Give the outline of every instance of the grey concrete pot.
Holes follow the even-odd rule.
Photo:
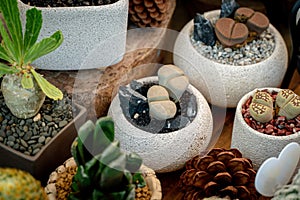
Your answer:
[[[245,121],[242,115],[242,106],[247,100],[251,96],[253,96],[257,89],[256,89],[244,95],[240,100],[237,106],[234,121],[232,135],[232,139],[231,148],[237,148],[240,150],[244,157],[250,158],[252,161],[255,169],[258,169],[263,162],[268,158],[273,157],[278,157],[279,154],[284,147],[291,142],[295,142],[300,143],[300,132],[287,136],[274,136],[261,133],[251,128]],[[266,89],[270,92],[275,91],[279,92],[282,89],[278,88],[259,88],[259,90]]]
[[[235,107],[242,96],[246,93],[256,88],[265,87],[279,87],[287,70],[288,56],[286,45],[280,33],[270,24],[269,28],[275,39],[275,48],[273,53],[266,59],[258,63],[244,66],[236,66],[218,63],[201,55],[192,45],[190,39],[190,35],[193,29],[193,20],[190,20],[181,31],[176,40],[174,48],[174,64],[183,69],[186,75],[190,77],[190,81],[207,99],[212,104],[223,107]],[[205,17],[209,19],[219,16],[219,10],[216,10],[204,13]]]
[[[185,162],[195,156],[208,150],[210,141],[212,137],[213,122],[211,110],[207,102],[201,93],[196,88],[189,84],[188,90],[191,94],[195,95],[197,103],[197,113],[195,119],[185,127],[179,130],[162,134],[152,133],[142,130],[127,120],[123,113],[118,95],[115,96],[110,106],[108,114],[113,118],[115,125],[115,136],[117,140],[121,141],[122,145],[121,146],[124,150],[137,153],[142,157],[145,164],[156,172],[168,172],[180,169],[184,166]],[[158,80],[157,75],[153,77],[148,77],[137,80],[142,83],[157,82]]]
[[[61,30],[64,36],[64,40],[61,46],[53,52],[38,59],[34,63],[38,69],[55,70],[67,70],[90,69],[104,67],[118,63],[123,57],[125,53],[126,38],[128,14],[128,0],[120,0],[112,4],[97,6],[71,7],[38,7],[38,9],[42,11],[43,20],[43,24],[40,35],[40,39],[49,36],[58,30]],[[25,12],[32,7],[25,4],[18,0],[18,3],[21,14],[22,23],[25,24]]]

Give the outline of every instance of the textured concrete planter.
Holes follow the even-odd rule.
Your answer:
[[[57,135],[52,138],[50,142],[43,146],[39,152],[36,155],[32,156],[27,155],[16,150],[1,143],[0,144],[0,156],[1,154],[0,165],[2,167],[9,167],[18,168],[26,171],[32,174],[36,178],[43,182],[47,180],[47,174],[51,173],[57,166],[71,156],[70,147],[77,134],[76,128],[81,126],[83,124],[86,117],[86,109],[78,104],[73,105],[78,109],[78,113],[71,122],[62,129]]]
[[[43,20],[43,24],[40,35],[40,39],[48,36],[58,30],[61,30],[64,36],[64,41],[60,47],[53,52],[38,59],[34,63],[39,69],[56,70],[73,70],[98,68],[108,66],[117,63],[123,58],[125,51],[128,14],[128,0],[120,0],[112,4],[99,6],[73,7],[57,7],[57,8],[41,7],[37,8],[42,11]],[[25,23],[25,11],[33,7],[25,4],[19,0],[19,7],[23,24]]]
[[[272,157],[278,157],[279,154],[284,147],[291,142],[300,142],[300,132],[287,136],[274,136],[261,133],[251,128],[245,121],[242,115],[242,106],[247,100],[251,96],[253,96],[257,89],[256,89],[244,95],[239,102],[237,106],[234,121],[233,127],[231,148],[238,148],[246,158],[247,157],[251,159],[256,170],[267,158]],[[259,88],[259,90],[266,89],[270,92],[275,91],[279,92],[281,88]],[[300,166],[300,162],[298,166]]]
[[[69,167],[75,167],[76,169],[76,164],[74,158],[72,157],[67,160],[61,165],[56,168],[56,170],[51,173],[47,182],[47,184],[45,188],[45,191],[47,195],[49,200],[55,200],[57,197],[57,192],[59,188],[56,188],[56,183],[58,176],[59,178],[60,173],[64,173]],[[144,165],[142,165],[139,170],[143,175],[147,185],[151,191],[151,195],[152,195],[150,200],[161,200],[162,198],[162,191],[161,184],[154,171],[150,168]],[[73,176],[66,176],[69,178],[73,178]]]
[[[185,127],[177,131],[161,134],[147,132],[130,123],[123,114],[120,104],[119,95],[115,96],[110,106],[108,114],[113,118],[115,125],[115,137],[122,143],[121,148],[125,149],[125,150],[138,153],[142,157],[145,164],[157,172],[170,172],[182,168],[187,160],[207,150],[212,136],[213,121],[211,111],[206,100],[200,92],[196,88],[191,85],[188,86],[188,91],[194,95],[195,95],[197,102],[197,114],[194,120]],[[154,76],[137,80],[142,83],[153,82],[157,82],[158,78]]]
[[[183,69],[184,71],[190,78],[191,83],[207,98],[208,102],[218,106],[227,107],[235,107],[242,96],[246,93],[256,88],[265,87],[278,87],[280,86],[286,71],[288,62],[288,55],[285,43],[282,37],[275,27],[270,24],[269,28],[275,39],[275,49],[271,56],[261,62],[254,64],[242,66],[237,66],[222,64],[218,63],[207,58],[200,54],[192,45],[190,39],[190,35],[193,29],[193,19],[188,23],[187,23],[178,36],[174,48],[174,64]],[[220,10],[216,10],[205,13],[206,18],[210,19],[219,15]]]

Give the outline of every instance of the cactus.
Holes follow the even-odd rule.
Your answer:
[[[120,150],[118,141],[114,140],[114,123],[110,117],[101,117],[95,124],[91,121],[88,121],[79,129],[78,136],[74,141],[71,148],[71,152],[76,162],[78,169],[73,179],[71,187],[72,191],[68,197],[68,198],[74,200],[80,199],[97,200],[95,199],[109,200],[113,199],[120,200],[124,199],[125,200],[134,199],[135,195],[135,186],[133,178],[134,173],[139,169],[142,163],[142,159],[138,155],[133,153],[127,154]],[[143,178],[140,173],[140,178]]]
[[[0,199],[3,200],[23,200],[36,199],[40,200],[47,199],[47,197],[42,186],[40,182],[33,177],[32,175],[27,172],[18,169],[12,168],[0,168]]]
[[[300,168],[298,172],[296,175],[293,179],[292,183],[288,185],[283,186],[280,190],[276,191],[272,200],[300,200]]]

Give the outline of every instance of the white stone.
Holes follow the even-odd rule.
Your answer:
[[[117,140],[121,141],[121,148],[127,151],[138,153],[143,159],[143,163],[157,172],[168,172],[177,170],[183,167],[186,161],[199,154],[204,152],[209,149],[209,144],[212,138],[212,134],[213,122],[211,110],[207,102],[201,93],[194,87],[190,84],[187,90],[194,95],[195,95],[197,103],[197,113],[195,119],[185,127],[179,130],[163,134],[155,134],[144,131],[129,122],[124,115],[120,105],[120,103],[118,95],[115,96],[109,108],[108,115],[113,118],[115,125],[115,136]],[[144,82],[151,82],[158,81],[158,77],[148,77],[137,81]]]
[[[300,139],[300,132],[296,133],[286,136],[274,136],[261,133],[251,128],[245,121],[242,115],[242,105],[246,102],[249,97],[254,95],[257,89],[261,90],[266,89],[270,92],[275,91],[279,92],[282,89],[278,88],[258,88],[252,91],[251,91],[243,96],[238,103],[235,114],[234,122],[233,126],[231,148],[236,148],[240,150],[243,156],[251,159],[255,169],[258,169],[265,160],[271,157],[277,157],[281,151],[285,146],[291,142],[295,142],[299,143]],[[300,162],[297,167],[298,169],[300,166]]]
[[[43,25],[41,30],[39,39],[46,37],[58,30],[61,30],[64,36],[64,40],[61,46],[54,51],[38,59],[34,63],[39,69],[54,70],[72,70],[97,68],[109,66],[117,63],[122,60],[125,53],[128,12],[128,0],[120,0],[112,4],[97,6],[71,7],[36,7],[42,11],[43,21]],[[21,14],[22,23],[25,24],[25,14],[27,10],[34,7],[25,4],[18,0],[19,9]]]
[[[288,54],[285,42],[280,34],[271,23],[269,27],[270,31],[274,36],[276,45],[273,53],[267,59],[255,64],[241,66],[237,66],[222,64],[218,63],[207,58],[200,54],[192,45],[190,38],[190,34],[193,29],[193,20],[190,20],[181,31],[176,40],[174,47],[174,64],[182,69],[189,78],[191,84],[195,86],[205,97],[212,104],[223,107],[235,107],[242,96],[246,93],[256,88],[265,87],[276,87],[280,86],[286,71],[288,62]],[[220,11],[216,10],[204,14],[208,19],[218,16]]]

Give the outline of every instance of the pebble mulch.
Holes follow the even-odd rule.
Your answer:
[[[201,54],[205,57],[218,63],[232,65],[237,66],[241,66],[253,64],[260,62],[264,60],[270,56],[273,52],[275,48],[275,41],[274,36],[268,28],[259,36],[255,39],[243,46],[239,48],[233,48],[225,47],[217,41],[214,46],[210,46],[206,45],[200,41],[195,41],[192,33],[190,36],[191,42],[194,48]]]
[[[46,98],[44,103],[38,114],[34,117],[27,119],[21,119],[13,116],[5,104],[4,99],[1,92],[0,94],[0,142],[7,146],[8,146],[27,155],[34,156],[41,150],[43,146],[50,142],[52,138],[58,134],[60,130],[64,128],[73,118],[73,114],[72,102],[70,97],[66,96],[60,101],[56,101]],[[76,113],[75,109],[74,113]]]
[[[245,103],[242,107],[242,114],[246,123],[255,130],[265,134],[277,136],[285,136],[297,133],[299,133],[300,129],[300,116],[299,114],[296,118],[289,120],[287,120],[284,116],[280,116],[274,115],[273,119],[269,122],[265,123],[261,123],[257,121],[252,118],[249,111],[249,107],[252,101],[252,97],[250,97]],[[277,93],[278,92],[272,92],[271,96],[272,96],[273,100],[275,101]],[[264,90],[262,91],[266,91],[268,90]]]
[[[33,6],[42,7],[69,7],[86,6],[96,6],[110,4],[117,2],[119,0],[22,0],[23,3]]]

